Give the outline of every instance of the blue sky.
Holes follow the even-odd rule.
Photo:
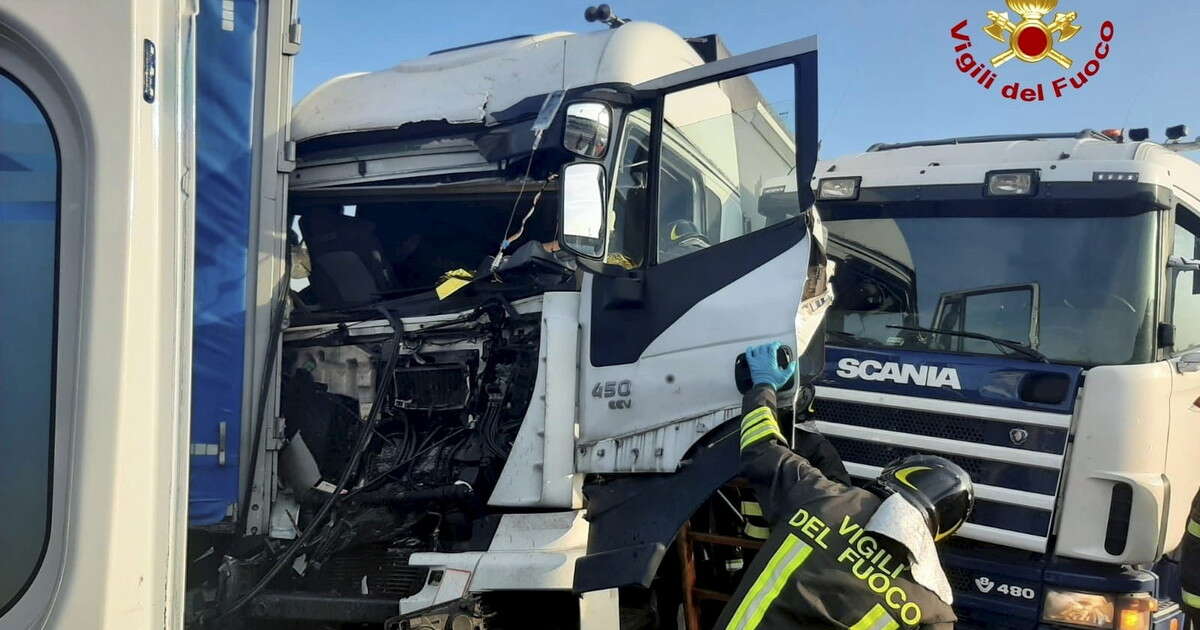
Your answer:
[[[1056,12],[1078,11],[1079,34],[1055,48],[1075,60],[1069,72],[1047,60],[1033,65],[1013,60],[998,68],[999,78],[989,92],[958,70],[950,28],[966,18],[975,56],[988,59],[1006,48],[983,33],[987,10],[1006,11],[1003,0],[899,0],[887,2],[860,0],[641,0],[609,3],[623,17],[660,23],[685,36],[719,33],[733,52],[743,52],[813,34],[820,36],[820,67],[822,158],[861,151],[871,144],[950,136],[1119,127],[1150,127],[1154,139],[1161,139],[1167,125],[1189,123],[1200,134],[1200,2],[1189,0],[1061,0]],[[297,60],[295,91],[297,100],[325,80],[349,72],[378,70],[438,49],[518,34],[597,29],[582,18],[587,1],[541,0],[501,3],[444,0],[437,2],[390,0],[301,0],[305,47]],[[1105,19],[1116,25],[1110,53],[1085,88],[1035,104],[1002,99],[999,88],[1017,80],[1027,87],[1079,71],[1092,56]]]

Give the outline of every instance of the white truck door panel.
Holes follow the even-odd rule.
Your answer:
[[[55,264],[48,280],[32,250],[26,254],[29,275],[16,285],[0,279],[0,302],[11,307],[0,318],[6,331],[27,336],[18,374],[0,367],[0,381],[12,386],[0,402],[0,418],[20,417],[30,443],[0,438],[2,459],[17,466],[0,466],[10,492],[37,492],[45,502],[5,501],[18,523],[6,527],[0,575],[0,628],[161,628],[182,626],[186,530],[188,387],[190,361],[192,134],[192,46],[195,3],[140,0],[77,3],[31,0],[7,0],[0,5],[0,154],[6,163],[0,181],[0,231],[10,237],[55,230],[50,256]],[[13,324],[13,316],[32,312],[54,320],[55,330],[49,339]],[[22,249],[39,241],[0,241],[10,278]],[[49,398],[21,401],[30,381],[41,393],[46,377],[49,373]],[[36,108],[14,110],[19,94]],[[51,195],[45,195],[39,175],[50,175]],[[15,548],[35,551],[32,565]],[[46,291],[54,293],[53,309],[44,308]],[[0,347],[13,348],[13,339],[0,337]],[[46,134],[53,134],[53,149],[46,147]]]
[[[740,412],[740,398],[732,379],[733,359],[750,345],[774,340],[792,344],[796,308],[804,286],[810,243],[807,238],[701,300],[653,340],[635,363],[600,367],[583,365],[580,403],[581,443],[585,444],[719,411]],[[604,390],[607,383],[629,381],[629,396],[607,395]],[[592,338],[588,320],[584,318],[584,356],[590,356]],[[657,466],[653,452],[636,467]],[[591,310],[589,286],[585,284],[585,312]],[[617,401],[628,400],[628,408]],[[599,384],[599,396],[594,395]]]
[[[581,472],[667,472],[675,470],[688,448],[717,425],[740,414],[740,396],[733,382],[734,359],[750,345],[771,341],[795,344],[797,313],[808,275],[812,244],[809,218],[800,210],[811,207],[810,181],[816,162],[816,41],[811,38],[705,64],[637,86],[653,116],[648,192],[651,240],[646,265],[625,274],[587,274],[580,306],[581,338],[577,466]],[[704,246],[669,256],[679,225],[699,224]],[[794,87],[794,99],[784,110],[767,96],[779,94],[780,78]],[[776,213],[772,203],[781,199],[788,210]],[[694,172],[690,184],[680,176]],[[707,201],[680,201],[702,197]]]
[[[1173,371],[1170,404],[1170,431],[1167,443],[1166,476],[1171,490],[1163,549],[1163,553],[1170,553],[1178,547],[1186,530],[1192,500],[1200,486],[1200,468],[1196,465],[1194,451],[1188,446],[1200,443],[1200,371],[1181,371],[1177,368],[1182,359],[1177,358],[1171,361]],[[1191,359],[1197,357],[1193,352]]]

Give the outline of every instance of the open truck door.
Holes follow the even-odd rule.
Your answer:
[[[149,2],[67,3],[16,0],[0,6],[0,477],[6,481],[0,495],[9,518],[0,537],[6,559],[0,563],[0,628],[158,628],[177,625],[182,616],[185,533],[188,397],[185,377],[190,370],[190,237],[194,192],[192,116],[194,3]]]
[[[595,213],[595,195],[574,195],[580,180],[607,176],[593,165],[572,164],[564,175],[563,246],[596,259],[584,280],[580,314],[582,342],[579,390],[580,432],[576,457],[580,472],[673,472],[689,448],[709,430],[739,414],[740,398],[732,377],[734,358],[749,345],[773,340],[795,345],[798,310],[810,276],[824,282],[824,255],[814,244],[811,181],[817,154],[817,59],[815,36],[745,54],[729,57],[640,84],[620,124],[603,218]],[[810,330],[808,349],[802,381],[812,380],[821,368],[822,340]]]
[[[267,362],[272,299],[283,276],[286,178],[291,162],[287,131],[291,102],[291,57],[299,48],[295,0],[215,0],[72,3],[16,0],[0,7],[0,341],[0,477],[10,482],[0,495],[13,518],[0,537],[7,555],[0,569],[0,628],[178,628],[184,620],[184,573],[196,566],[186,544],[203,538],[203,527],[265,529],[265,511],[239,504],[251,472],[244,462],[254,435],[241,437]]]

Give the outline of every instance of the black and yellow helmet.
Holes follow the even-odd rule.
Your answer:
[[[667,239],[672,243],[677,243],[687,241],[691,239],[701,239],[707,245],[707,240],[696,225],[690,220],[683,219],[671,222],[668,226]]]
[[[935,541],[939,541],[949,536],[959,529],[969,516],[974,504],[974,489],[970,476],[958,465],[941,456],[917,454],[896,460],[883,469],[876,481],[875,485],[886,494],[895,493],[902,495],[923,513]]]

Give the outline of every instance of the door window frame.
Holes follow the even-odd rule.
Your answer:
[[[1177,228],[1182,228],[1195,236],[1197,245],[1196,249],[1200,250],[1200,213],[1183,202],[1177,202],[1168,229],[1166,255],[1171,256],[1175,252]],[[1192,295],[1200,294],[1200,272],[1193,271],[1177,274],[1166,268],[1165,293],[1169,296],[1165,308],[1164,318],[1175,328],[1175,337],[1178,338],[1178,329],[1176,325],[1175,308],[1178,297],[1176,293],[1178,275],[1188,274],[1192,276]],[[1184,346],[1174,345],[1169,349],[1168,358],[1174,358],[1190,352],[1200,350],[1200,339],[1190,345]],[[1187,257],[1200,259],[1200,251],[1195,251]]]
[[[767,227],[791,225],[802,221],[815,200],[808,180],[799,176],[814,173],[817,160],[818,112],[816,38],[810,37],[701,65],[637,85],[635,89],[645,94],[647,98],[635,100],[633,108],[650,107],[652,112],[648,204],[646,238],[649,267],[691,258],[690,254],[661,264],[658,259],[659,210],[661,189],[660,178],[663,161],[663,145],[668,132],[665,123],[666,100],[669,95],[739,77],[747,77],[758,72],[789,66],[793,67],[793,97],[795,101],[795,170],[801,212],[796,216]],[[761,228],[728,240],[737,240],[759,232]]]
[[[22,590],[10,602],[0,602],[0,621],[6,626],[23,627],[35,625],[47,614],[65,565],[67,514],[70,486],[73,438],[77,428],[76,399],[78,368],[78,344],[66,342],[79,335],[83,285],[84,233],[88,164],[84,128],[86,120],[74,105],[71,90],[59,79],[64,75],[47,57],[7,25],[0,22],[0,73],[24,90],[41,111],[47,123],[57,151],[57,212],[54,321],[51,366],[53,383],[51,409],[50,461],[48,487],[47,530],[39,562]]]

